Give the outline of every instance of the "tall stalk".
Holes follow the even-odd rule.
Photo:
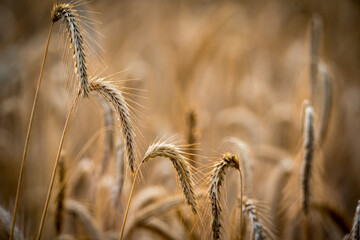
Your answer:
[[[47,41],[45,51],[38,81],[37,85],[31,113],[29,122],[27,132],[23,153],[20,170],[19,176],[14,207],[13,216],[9,240],[13,240],[14,228],[15,230],[16,217],[18,208],[18,204],[20,196],[20,192],[22,184],[24,168],[26,160],[27,153],[30,137],[33,122],[34,114],[36,108],[38,96],[43,74],[44,69],[47,56],[48,49],[52,32],[54,24],[54,21],[51,25],[50,30]]]

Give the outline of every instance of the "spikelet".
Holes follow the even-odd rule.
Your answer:
[[[135,171],[135,135],[134,133],[129,109],[121,92],[113,85],[109,82],[104,80],[104,78],[100,78],[95,80],[90,83],[90,91],[96,92],[106,98],[111,103],[118,113],[123,136],[124,138],[125,148],[129,166],[131,171],[134,173]]]
[[[210,181],[211,186],[209,191],[211,204],[212,204],[212,213],[213,217],[212,224],[212,229],[213,239],[220,239],[221,231],[220,232],[221,226],[221,214],[220,189],[221,185],[224,179],[226,169],[230,167],[240,170],[239,167],[239,161],[238,157],[229,153],[223,155],[222,160],[216,164],[214,169],[213,169]]]
[[[73,48],[73,52],[75,61],[75,71],[77,74],[80,84],[81,92],[84,96],[88,96],[89,89],[87,69],[86,62],[86,53],[85,55],[83,36],[82,37],[79,21],[76,12],[71,4],[66,4],[60,3],[62,4],[55,4],[52,10],[51,15],[52,22],[57,22],[59,19],[65,22],[71,44]]]
[[[305,111],[305,115],[304,138],[304,142],[303,146],[304,150],[303,156],[302,171],[301,178],[302,176],[302,209],[307,216],[309,210],[310,186],[311,171],[314,151],[314,117],[313,108],[309,105],[307,105]]]
[[[191,206],[193,212],[196,213],[196,205],[197,207],[196,198],[194,192],[193,182],[190,170],[190,167],[180,148],[172,144],[162,142],[158,142],[151,145],[147,150],[142,161],[144,163],[153,158],[158,157],[164,157],[170,159],[177,173],[182,185],[183,191],[187,201],[188,205]]]

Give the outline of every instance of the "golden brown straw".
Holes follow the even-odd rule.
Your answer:
[[[20,192],[22,184],[24,168],[26,160],[28,147],[30,138],[34,115],[40,88],[41,83],[44,69],[48,50],[49,45],[52,32],[54,23],[52,23],[50,29],[47,41],[43,60],[37,85],[34,99],[32,108],[29,122],[27,132],[23,153],[20,170],[17,188],[15,202],[14,207],[12,224],[9,239],[11,240],[13,237],[14,230],[15,226],[19,200],[20,196]]]

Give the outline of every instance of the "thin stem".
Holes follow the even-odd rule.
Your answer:
[[[239,236],[239,240],[243,239],[242,238],[242,220],[243,212],[242,208],[243,196],[243,178],[240,165],[240,161],[239,163],[239,167],[240,181],[240,223]]]
[[[120,238],[120,240],[124,239],[123,238],[125,227],[126,222],[130,206],[134,190],[137,177],[138,173],[140,169],[140,167],[142,163],[143,162],[141,162],[138,167],[135,173],[135,174],[132,186],[130,195],[128,201],[127,207],[124,218],[123,222],[122,227]]]
[[[43,74],[49,45],[54,23],[52,23],[50,29],[50,30],[47,41],[45,51],[41,68],[40,74],[37,85],[34,99],[29,122],[27,132],[23,153],[20,170],[18,182],[16,195],[12,222],[9,240],[12,240],[14,232],[18,207],[19,198],[20,196],[20,192],[22,184],[23,174],[25,164],[27,153],[30,137],[34,115],[35,110],[39,93],[39,91]]]
[[[68,127],[69,121],[75,109],[76,104],[78,100],[81,95],[79,94],[76,98],[72,104],[67,117],[66,120],[61,138],[59,146],[55,163],[52,173],[50,184],[48,188],[48,190],[45,204],[42,215],[39,229],[38,234],[36,240],[40,240],[45,220],[48,207],[51,196],[51,194],[58,164],[60,158],[61,152],[65,137]]]

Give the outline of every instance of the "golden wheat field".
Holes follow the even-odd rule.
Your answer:
[[[55,2],[49,1],[2,0],[0,7],[0,239],[56,239],[60,240],[85,239],[95,240],[134,239],[204,240],[209,239],[312,239],[360,239],[360,3],[354,0],[328,1],[267,0],[261,1],[221,0],[121,0]]]

